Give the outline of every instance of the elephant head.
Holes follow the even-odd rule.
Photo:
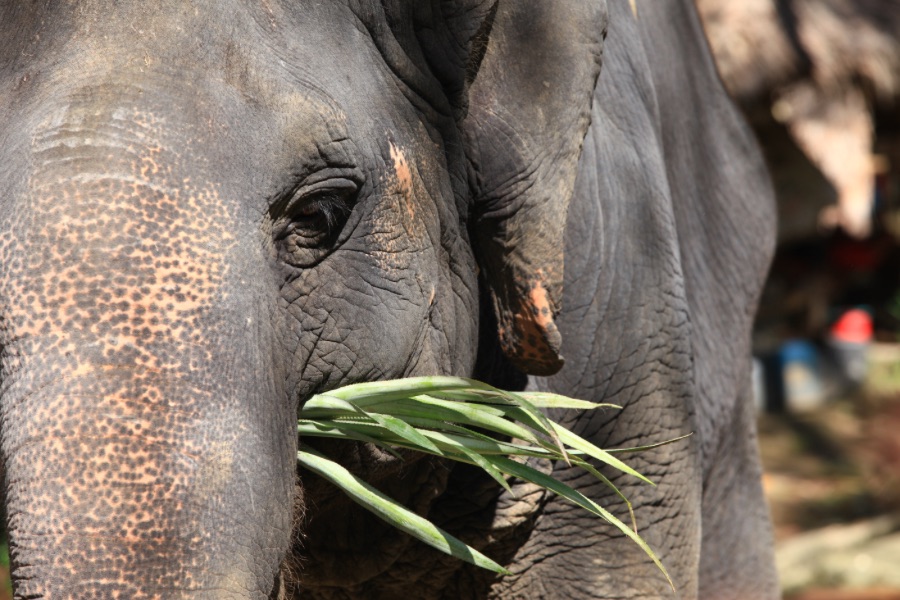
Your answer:
[[[562,366],[554,317],[561,303],[563,226],[600,61],[605,14],[604,3],[400,2],[263,0],[258,2],[5,2],[0,3],[0,299],[0,445],[16,597],[267,597],[274,594],[305,484],[295,486],[296,410],[313,393],[356,381],[422,374],[471,374],[475,366],[479,318],[479,267],[494,302],[500,345],[520,370],[548,374]]]

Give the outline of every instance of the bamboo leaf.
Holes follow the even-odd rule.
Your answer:
[[[487,458],[500,470],[550,490],[564,498],[602,518],[621,531],[641,548],[660,570],[666,578],[673,591],[675,590],[674,583],[665,568],[652,550],[640,536],[608,511],[571,487],[529,466],[504,457],[493,456]]]
[[[298,420],[298,433],[302,439],[303,436],[320,437],[326,437],[336,439],[343,439],[373,444],[385,450],[399,460],[404,460],[402,456],[388,444],[376,437],[367,435],[358,431],[354,431],[338,426],[329,426],[322,422],[307,420]]]
[[[619,405],[608,403],[597,403],[581,400],[571,398],[557,394],[546,392],[517,392],[517,395],[524,397],[528,400],[535,406],[539,408],[551,408],[568,409],[591,410],[606,408],[621,410]]]
[[[632,504],[616,485],[589,463],[586,461],[578,459],[576,464],[590,473],[612,490],[625,504],[628,510],[633,531],[637,534],[637,523],[636,518]]]
[[[522,422],[530,421],[528,424],[535,429],[549,435],[560,451],[564,460],[568,463],[569,461],[566,449],[559,437],[557,432],[552,423],[547,417],[528,400],[524,396],[511,392],[501,390],[473,381],[475,383],[499,394],[503,397],[510,399],[511,402],[519,407],[527,418],[523,419],[518,419]]]
[[[518,455],[557,459],[561,458],[559,454],[539,447],[516,445],[498,440],[492,440],[436,431],[423,430],[422,433],[438,445],[443,447],[452,448],[461,445],[465,446],[470,450],[487,455]]]
[[[551,426],[557,434],[561,442],[573,449],[578,450],[602,462],[610,465],[651,485],[655,485],[653,482],[617,458],[574,433],[563,427],[551,421]],[[522,416],[515,413],[515,411],[510,411],[517,416]]]
[[[489,430],[536,444],[540,444],[541,440],[531,431],[520,425],[504,418],[506,411],[490,406],[456,403],[427,396],[419,396],[413,401],[398,401],[390,405],[382,404],[377,405],[378,410],[397,416],[434,418],[463,423],[467,425]],[[368,411],[374,411],[375,406],[368,406]]]
[[[555,423],[551,424],[556,430],[561,440],[573,448],[580,450],[586,454],[619,470],[635,477],[651,485],[655,485],[653,482],[620,460],[574,433],[562,427]]]
[[[465,446],[461,444],[460,449],[470,461],[484,470],[508,492],[511,496],[515,497],[513,490],[503,475],[490,461],[480,454],[469,449]]]
[[[556,430],[551,426],[551,421],[526,398],[516,393],[505,391],[475,380],[467,380],[470,385],[471,391],[477,391],[488,397],[492,396],[501,402],[505,400],[505,404],[510,404],[519,408],[522,416],[518,420],[549,436],[566,462],[569,460],[566,449],[560,440]]]
[[[429,439],[420,433],[413,427],[402,420],[392,416],[383,414],[367,412],[357,407],[360,412],[374,421],[379,425],[390,431],[401,438],[410,442],[414,445],[433,452],[438,453],[439,451]]]
[[[345,400],[331,395],[323,394],[313,396],[303,404],[300,410],[300,415],[304,417],[311,418],[315,416],[331,416],[335,414],[350,413],[357,412],[356,408]]]
[[[542,448],[505,442],[465,430],[459,435],[451,433],[426,430],[422,428],[419,432],[428,437],[438,446],[438,451],[429,450],[408,441],[386,430],[376,423],[368,422],[355,419],[351,420],[342,417],[334,420],[322,420],[316,422],[351,433],[376,438],[376,443],[384,448],[386,444],[455,459],[465,454],[458,448],[463,445],[470,450],[482,454],[511,455],[553,459],[561,459],[559,454]],[[325,431],[323,437],[340,437]],[[310,436],[311,430],[304,426],[303,433]],[[416,423],[412,418],[409,423]]]
[[[346,400],[352,400],[361,406],[370,399],[378,399],[385,400],[406,398],[421,394],[445,390],[466,389],[472,387],[472,380],[462,378],[445,376],[431,376],[427,377],[416,377],[392,380],[367,382],[349,385],[344,387],[329,391],[327,395]]]
[[[675,442],[680,441],[692,436],[693,432],[668,440],[656,443],[641,446],[624,448],[608,449],[605,451],[611,454],[620,453],[629,453],[640,452],[671,444]]]
[[[501,574],[510,574],[503,567],[470,546],[436,526],[426,519],[398,504],[364,481],[356,477],[340,465],[309,448],[298,450],[298,461],[307,468],[333,483],[348,494],[353,500],[380,518],[432,547],[465,561]]]
[[[639,537],[633,506],[616,486],[587,460],[593,458],[649,483],[648,479],[612,454],[652,449],[684,438],[639,447],[604,450],[553,422],[542,412],[541,408],[588,410],[620,407],[573,399],[547,392],[507,392],[477,381],[455,377],[419,377],[399,380],[362,383],[337,389],[311,398],[299,411],[298,432],[301,436],[319,436],[374,444],[401,458],[394,448],[406,448],[478,466],[512,494],[512,488],[504,475],[518,477],[552,491],[614,525],[646,552],[672,585],[671,578],[647,544]],[[387,521],[441,550],[497,572],[503,572],[501,567],[441,530],[391,500],[332,461],[303,446],[297,460],[329,479],[361,504]],[[628,509],[631,524],[630,528],[608,511],[572,488],[522,463],[511,460],[511,456],[564,460],[572,466],[585,469],[622,499]]]

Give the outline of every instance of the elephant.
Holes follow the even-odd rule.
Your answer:
[[[719,81],[691,0],[644,3],[611,1],[405,0],[40,1],[0,3],[0,392],[0,460],[16,598],[667,598],[774,598],[778,595],[768,514],[763,497],[750,384],[750,327],[774,240],[772,192],[758,149]],[[630,457],[655,487],[603,470],[634,504],[640,533],[671,572],[676,592],[638,547],[616,530],[533,486],[513,481],[512,495],[476,469],[407,452],[398,458],[367,444],[311,443],[358,475],[504,565],[510,574],[498,576],[427,548],[355,506],[327,483],[296,467],[298,409],[311,395],[356,382],[431,374],[470,376],[510,389],[547,390],[622,406],[617,412],[553,411],[552,417],[604,448],[632,446],[692,433],[692,437]],[[535,463],[625,518],[625,504],[605,487],[562,464]]]

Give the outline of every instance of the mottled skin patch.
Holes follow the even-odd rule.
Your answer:
[[[213,350],[205,343],[213,297],[222,293],[226,256],[235,239],[224,221],[203,217],[224,210],[216,187],[191,185],[178,155],[153,142],[154,132],[167,125],[152,114],[120,110],[103,127],[76,106],[65,116],[44,123],[32,139],[34,169],[21,202],[27,205],[2,244],[2,254],[18,257],[0,267],[0,294],[3,298],[4,396],[17,401],[3,405],[4,441],[10,507],[9,527],[19,532],[10,547],[21,596],[48,592],[56,582],[73,581],[86,571],[94,574],[76,589],[82,598],[99,593],[130,597],[126,564],[144,564],[150,587],[201,588],[190,568],[174,573],[158,562],[160,551],[188,565],[202,563],[210,533],[199,527],[185,527],[184,518],[222,492],[232,464],[231,445],[198,431],[216,394],[224,393],[216,380],[197,376],[211,361]],[[49,557],[49,565],[30,562],[48,538],[71,549],[67,554]],[[26,482],[37,474],[44,483],[36,486]],[[41,580],[31,578],[39,569]]]
[[[241,357],[249,372],[232,369],[224,341],[254,319],[256,311],[232,318],[237,296],[252,294],[259,286],[242,284],[236,255],[253,256],[246,248],[240,249],[231,197],[205,173],[209,162],[188,151],[209,136],[205,124],[188,124],[130,86],[99,83],[70,91],[67,104],[48,112],[32,126],[23,177],[3,194],[0,278],[0,378],[2,443],[12,562],[17,597],[78,597],[167,598],[173,589],[206,595],[210,589],[245,590],[240,596],[267,594],[281,557],[276,538],[286,541],[289,516],[275,507],[290,504],[290,465],[273,463],[249,466],[248,455],[272,456],[263,437],[275,442],[289,412],[273,410],[261,427],[253,413],[253,389],[272,391],[273,365],[264,366],[256,352]],[[248,501],[267,513],[266,522],[237,512],[253,477],[272,486],[272,492],[250,492]],[[241,558],[240,547],[249,545],[263,552],[248,560]],[[272,344],[254,331],[244,339]],[[180,131],[182,145],[172,145],[172,129]],[[223,540],[221,531],[231,531],[235,537]]]
[[[549,373],[558,370],[562,364],[560,353],[561,337],[554,322],[554,316],[559,312],[552,305],[547,288],[546,279],[540,271],[534,278],[520,284],[521,302],[513,314],[499,309],[499,341],[504,351],[512,360],[531,365],[533,370],[541,370]]]
[[[409,165],[403,151],[390,141],[390,156],[393,162],[393,167],[397,180],[397,184],[400,192],[407,200],[411,201],[412,185],[412,177]]]
[[[392,141],[388,145],[388,153],[391,160],[386,169],[381,181],[384,191],[383,198],[372,218],[372,246],[367,252],[378,259],[379,267],[386,270],[407,274],[413,271],[411,267],[417,254],[430,251],[429,227],[426,221],[432,215],[424,214],[417,214],[417,207],[429,194],[428,189],[418,173],[414,172],[402,149]],[[403,235],[399,235],[396,230],[397,224],[403,228]],[[419,210],[427,209],[423,204]]]

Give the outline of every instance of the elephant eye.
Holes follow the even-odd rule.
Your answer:
[[[288,221],[283,235],[298,231],[311,234],[322,233],[329,234],[339,227],[350,211],[351,206],[348,198],[344,195],[329,193],[322,193],[306,199],[287,214]]]
[[[331,249],[353,208],[358,190],[358,186],[355,182],[345,179],[331,179],[298,189],[284,201],[274,219],[275,225],[275,238],[280,257],[289,264],[300,267],[309,266],[321,258],[327,250]]]

